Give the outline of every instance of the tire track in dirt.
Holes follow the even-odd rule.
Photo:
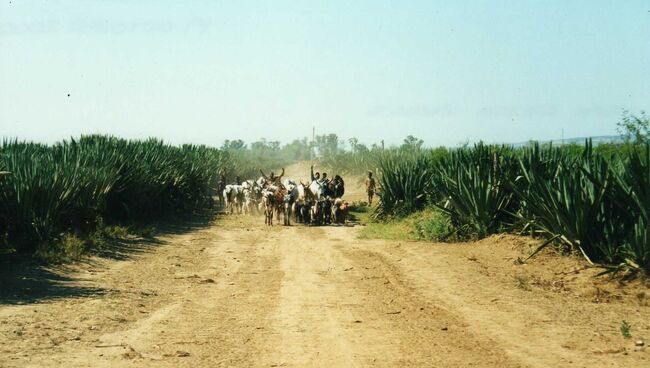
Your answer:
[[[406,276],[407,282],[425,298],[437,298],[439,306],[461,318],[466,326],[471,326],[472,331],[492,340],[502,348],[505,353],[525,365],[533,367],[560,366],[577,360],[577,356],[568,350],[561,348],[559,344],[549,344],[547,340],[549,336],[544,333],[545,324],[525,323],[531,320],[547,321],[553,318],[531,304],[526,306],[525,319],[521,319],[520,311],[513,310],[511,303],[501,303],[501,307],[492,307],[486,301],[498,299],[510,300],[516,303],[516,299],[508,297],[508,292],[485,287],[482,294],[480,290],[472,290],[470,296],[467,287],[459,284],[457,280],[450,280],[444,272],[433,274],[425,270],[452,268],[452,264],[443,264],[446,257],[442,256],[430,260],[424,264],[415,265],[411,262],[401,267],[401,273]],[[416,260],[420,257],[407,250],[396,254],[387,255],[378,252],[371,255],[385,268],[393,270],[397,269],[389,259],[401,253],[401,257]]]
[[[275,235],[260,227],[249,228],[234,218],[223,220],[211,227],[188,234],[166,237],[167,245],[132,261],[118,262],[97,277],[97,284],[114,291],[97,298],[59,300],[31,307],[23,306],[5,308],[16,310],[21,324],[36,328],[45,328],[49,331],[64,330],[75,311],[82,316],[75,324],[75,329],[81,331],[81,338],[64,337],[52,347],[46,335],[29,345],[21,344],[20,339],[11,340],[11,348],[6,348],[7,355],[0,357],[0,367],[43,367],[48,366],[91,367],[149,366],[190,367],[249,366],[259,349],[259,343],[270,330],[266,327],[267,315],[277,303],[277,296],[282,275],[277,264],[279,260],[274,247]],[[152,296],[145,300],[134,290],[140,290]],[[33,308],[40,314],[31,313]],[[96,321],[106,321],[99,325]]]
[[[385,277],[395,288],[404,303],[403,310],[412,310],[413,306],[423,303],[431,304],[437,311],[437,318],[455,324],[460,334],[447,334],[441,343],[446,346],[445,365],[460,366],[480,362],[480,366],[506,366],[505,362],[514,362],[514,366],[537,367],[584,366],[642,367],[649,359],[643,351],[627,354],[632,348],[611,347],[619,331],[614,331],[612,339],[595,332],[607,325],[598,317],[608,314],[615,327],[617,319],[630,314],[640,314],[638,308],[570,302],[561,296],[550,293],[533,293],[515,286],[514,280],[485,271],[488,267],[481,265],[472,253],[468,260],[462,245],[442,245],[433,247],[420,243],[392,244],[385,241],[362,241],[356,249],[346,251],[349,258],[355,262],[373,264],[381,278]],[[463,356],[475,358],[464,362],[451,362],[450,357]],[[417,321],[418,315],[402,314],[411,323]],[[494,271],[502,271],[496,259],[492,259]],[[476,268],[484,269],[478,273]]]
[[[319,242],[314,240],[322,236],[323,230],[315,229],[295,228],[282,232],[286,235],[277,246],[277,251],[283,255],[280,265],[284,275],[279,294],[279,302],[271,319],[274,329],[277,333],[277,339],[269,342],[265,354],[261,354],[256,366],[301,366],[312,365],[325,366],[335,364],[342,366],[352,366],[352,351],[349,341],[341,324],[345,323],[331,314],[334,306],[332,302],[345,296],[337,293],[336,283],[331,282],[335,264],[328,247],[319,247]],[[347,324],[353,323],[353,317],[347,315]]]
[[[484,367],[517,367],[522,365],[510,357],[491,340],[470,332],[464,321],[442,307],[442,302],[425,298],[405,282],[401,273],[374,252],[358,248],[363,242],[350,243],[350,227],[307,228],[286,229],[283,244],[278,244],[278,253],[283,254],[281,265],[284,271],[278,306],[272,318],[273,330],[278,331],[279,339],[270,342],[255,366],[282,366],[290,367],[313,366],[431,366],[468,366],[479,364]]]
[[[200,286],[190,285],[186,293],[178,296],[179,301],[173,312],[148,327],[146,336],[142,336],[139,329],[125,331],[122,341],[128,341],[137,353],[136,358],[139,366],[195,367],[248,366],[258,352],[261,339],[267,332],[266,320],[271,308],[277,303],[277,293],[282,275],[277,271],[278,258],[274,253],[274,235],[262,236],[261,229],[251,229],[240,227],[230,221],[230,229],[218,229],[222,239],[219,243],[205,249],[206,268],[190,280],[199,280]],[[139,343],[133,341],[134,337]]]
[[[486,339],[470,330],[465,322],[445,307],[444,302],[437,298],[425,297],[407,281],[400,269],[390,262],[388,262],[375,251],[373,242],[357,241],[353,244],[338,244],[336,248],[352,269],[347,274],[349,278],[348,284],[353,290],[353,294],[361,296],[365,315],[376,327],[377,332],[385,334],[385,343],[397,352],[387,355],[380,353],[375,356],[382,361],[374,360],[372,365],[387,366],[445,366],[456,367],[477,365],[483,367],[517,367],[521,366],[517,361],[512,359],[490,339]],[[339,229],[334,229],[334,236],[344,237],[349,235]]]
[[[648,361],[647,353],[618,354],[624,350],[611,350],[617,331],[604,330],[624,314],[642,332],[644,307],[571,302],[567,297],[543,292],[535,293],[518,289],[510,277],[497,275],[514,267],[510,259],[508,268],[501,266],[505,252],[493,247],[407,243],[357,239],[354,227],[264,227],[259,217],[232,216],[190,233],[164,237],[165,244],[129,261],[103,263],[100,270],[91,265],[79,271],[79,277],[108,293],[84,298],[64,298],[33,305],[0,307],[0,334],[4,339],[0,367],[301,367],[305,366],[386,367],[432,366],[449,367],[523,367],[596,366],[643,367]],[[587,336],[595,328],[607,339]],[[479,254],[468,258],[467,248]],[[603,354],[591,353],[597,347]]]

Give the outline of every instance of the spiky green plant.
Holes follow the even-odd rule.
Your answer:
[[[620,234],[615,245],[618,249],[619,257],[611,262],[618,262],[619,267],[631,267],[650,271],[650,203],[650,144],[645,144],[627,150],[625,155],[619,159],[615,158],[610,161],[610,172],[609,181],[603,180],[602,176],[596,176],[585,172],[597,187],[606,189],[607,200],[611,203],[610,218],[618,224]]]
[[[513,159],[512,150],[506,147],[489,146],[478,143],[475,147],[455,150],[447,157],[439,161],[432,177],[431,195],[434,200],[434,204],[450,217],[455,226],[480,238],[498,232],[511,218],[510,212],[513,207],[513,193],[507,184],[509,179],[513,174]]]
[[[376,216],[385,218],[394,215],[404,215],[421,209],[427,204],[434,204],[448,216],[454,228],[476,237],[504,231],[517,231],[546,237],[540,249],[549,244],[560,244],[567,250],[577,250],[592,262],[607,266],[609,270],[634,269],[650,271],[650,166],[650,149],[648,145],[636,146],[629,144],[594,148],[589,141],[583,146],[573,145],[559,146],[534,144],[518,149],[479,144],[474,147],[451,150],[436,156],[431,150],[406,151],[398,149],[388,149],[374,154],[379,160],[381,196]],[[340,157],[340,166],[353,161],[355,154],[350,157]]]
[[[230,163],[227,154],[219,150],[201,146],[171,146],[157,140],[131,141],[105,136],[87,136],[77,140],[64,141],[51,146],[13,141],[5,141],[0,148],[0,169],[11,173],[0,177],[0,237],[19,251],[30,252],[66,232],[89,232],[103,219],[125,221],[134,218],[155,218],[174,211],[187,211],[210,203],[216,175]]]
[[[376,211],[376,217],[384,217],[388,215],[405,215],[424,208],[427,203],[427,197],[428,189],[431,183],[430,179],[433,172],[428,152],[411,152],[395,151],[388,154],[380,161],[379,166],[381,174],[379,178],[379,204]]]
[[[532,226],[548,236],[549,240],[556,241],[570,249],[579,250],[590,262],[614,266],[614,269],[647,267],[648,253],[647,241],[648,237],[643,215],[647,190],[644,186],[649,176],[647,167],[638,155],[624,161],[618,156],[606,159],[601,155],[593,153],[592,143],[588,142],[580,156],[564,154],[558,147],[545,150],[535,147],[525,152],[520,162],[522,176],[512,183],[513,189],[521,199],[522,207],[521,213],[525,213]],[[547,240],[542,246],[551,243]]]

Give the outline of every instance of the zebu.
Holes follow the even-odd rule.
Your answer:
[[[327,185],[326,193],[330,200],[331,209],[328,211],[324,211],[324,222],[327,223],[335,222],[340,224],[344,224],[346,220],[348,210],[347,209],[347,202],[344,202],[341,197],[343,196],[345,191],[343,178],[339,175],[336,175]]]
[[[283,208],[282,210],[283,216],[283,221],[285,226],[289,226],[291,225],[291,221],[290,219],[292,215],[293,204],[293,198],[291,194],[288,193],[283,195],[283,205],[282,203]]]
[[[279,221],[282,216],[284,216],[285,212],[285,200],[287,192],[286,193],[286,188],[282,185],[279,186],[275,188],[278,188],[276,189],[274,194],[275,198],[275,207],[276,217],[278,221]]]
[[[232,214],[237,210],[237,213],[241,213],[244,197],[243,186],[234,184],[226,185],[223,191],[223,196],[225,208],[227,213]]]
[[[311,223],[311,214],[312,202],[308,200],[306,202],[299,207],[299,215],[302,223],[309,224]]]
[[[252,215],[254,211],[256,208],[256,202],[255,200],[253,191],[249,189],[244,189],[244,198],[242,208],[243,206],[243,213],[245,214]]]
[[[325,198],[322,202],[322,223],[325,224],[331,224],[332,220],[332,203],[330,199],[329,198]]]
[[[265,222],[266,225],[271,226],[273,225],[273,218],[275,198],[274,192],[265,188],[262,192],[262,202],[264,210]]]
[[[273,217],[274,213],[279,221],[281,215],[284,211],[284,197],[286,193],[284,186],[269,185],[263,189],[261,193],[262,195],[262,201],[263,209],[265,217],[265,224],[272,226],[273,222]]]
[[[249,180],[245,180],[242,184],[244,194],[244,198],[243,205],[244,213],[251,215],[258,211],[258,204],[261,200],[261,193],[262,189],[257,181]]]
[[[291,222],[290,219],[293,213],[294,207],[297,197],[297,185],[294,180],[288,179],[283,180],[283,186],[285,190],[285,193],[283,197],[283,209],[284,225],[289,227]]]
[[[301,214],[301,209],[306,203],[308,196],[307,186],[301,182],[296,183],[294,180],[289,179],[285,179],[283,183],[287,191],[288,197],[285,198],[285,215],[290,217],[293,216],[295,222],[304,222],[303,216]],[[287,224],[289,224],[290,220],[286,220]]]
[[[343,224],[344,226],[347,222],[348,208],[348,202],[340,198],[335,199],[333,204],[332,211],[333,221],[338,224]]]
[[[308,190],[308,196],[313,202],[310,213],[312,225],[320,225],[331,222],[331,210],[332,204],[328,196],[328,190],[326,182],[315,180],[310,183]]]
[[[307,186],[301,182],[292,188],[291,193],[293,199],[292,212],[294,216],[294,220],[297,222],[306,222],[301,214],[301,209],[306,203],[308,199],[308,195]]]
[[[258,178],[258,179],[254,181],[255,185],[261,189],[265,188],[266,184],[266,180],[262,176]]]
[[[324,183],[321,182],[317,180],[315,180],[310,183],[308,187],[310,198],[316,201],[320,201],[321,199],[326,197],[327,189]]]
[[[314,225],[322,225],[323,221],[323,206],[326,199],[323,198],[323,200],[314,201],[313,205],[310,208],[310,212],[311,224]]]

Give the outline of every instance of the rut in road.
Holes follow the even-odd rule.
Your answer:
[[[463,325],[449,313],[437,307],[435,302],[418,299],[400,280],[400,274],[386,268],[350,244],[352,232],[346,227],[309,228],[299,227],[266,229],[257,227],[244,217],[245,225],[236,226],[237,218],[228,220],[228,226],[219,229],[219,242],[203,251],[208,261],[198,270],[184,273],[201,280],[212,278],[220,281],[189,288],[172,302],[156,310],[147,318],[136,322],[132,328],[101,336],[99,345],[106,346],[125,344],[137,352],[141,364],[166,362],[191,366],[220,364],[226,366],[417,366],[435,363],[465,365],[480,361],[498,366],[516,366],[501,352],[495,354],[480,341],[468,334]],[[109,351],[118,360],[108,365],[119,364],[123,359],[123,347],[116,347]],[[174,356],[174,349],[191,354],[183,359]],[[451,354],[457,349],[463,348],[463,354]]]
[[[0,334],[5,335],[0,367],[54,366],[77,367],[165,366],[172,367],[243,367],[366,366],[532,367],[577,366],[643,366],[648,363],[647,353],[622,354],[609,335],[593,338],[593,330],[603,330],[624,312],[635,326],[643,327],[643,308],[635,315],[635,308],[567,302],[571,299],[551,294],[535,294],[518,288],[475,259],[468,260],[463,246],[437,245],[357,239],[355,227],[264,227],[259,217],[232,216],[190,233],[165,237],[164,244],[130,260],[83,266],[77,271],[81,283],[106,291],[94,297],[63,298],[38,304],[0,307]],[[478,245],[469,249],[493,264],[503,255]]]
[[[418,300],[400,283],[398,274],[390,272],[373,263],[372,257],[357,258],[356,248],[349,243],[349,228],[293,228],[285,233],[277,247],[279,253],[283,254],[280,266],[285,276],[282,280],[279,303],[272,320],[272,331],[279,332],[279,338],[269,342],[271,360],[265,354],[258,362],[260,367],[269,364],[296,366],[316,365],[325,366],[386,365],[390,366],[423,365],[439,362],[467,363],[484,359],[502,366],[507,362],[503,357],[494,356],[465,334],[455,342],[468,348],[467,353],[454,357],[444,357],[436,347],[442,346],[445,340],[455,339],[458,331],[449,332],[449,324],[457,322],[447,313],[435,307],[434,303]]]

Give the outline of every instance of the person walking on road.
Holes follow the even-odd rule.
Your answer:
[[[366,190],[368,196],[368,200],[369,206],[371,206],[376,188],[376,183],[374,178],[372,177],[373,173],[370,171],[368,171],[368,175],[365,182]]]

